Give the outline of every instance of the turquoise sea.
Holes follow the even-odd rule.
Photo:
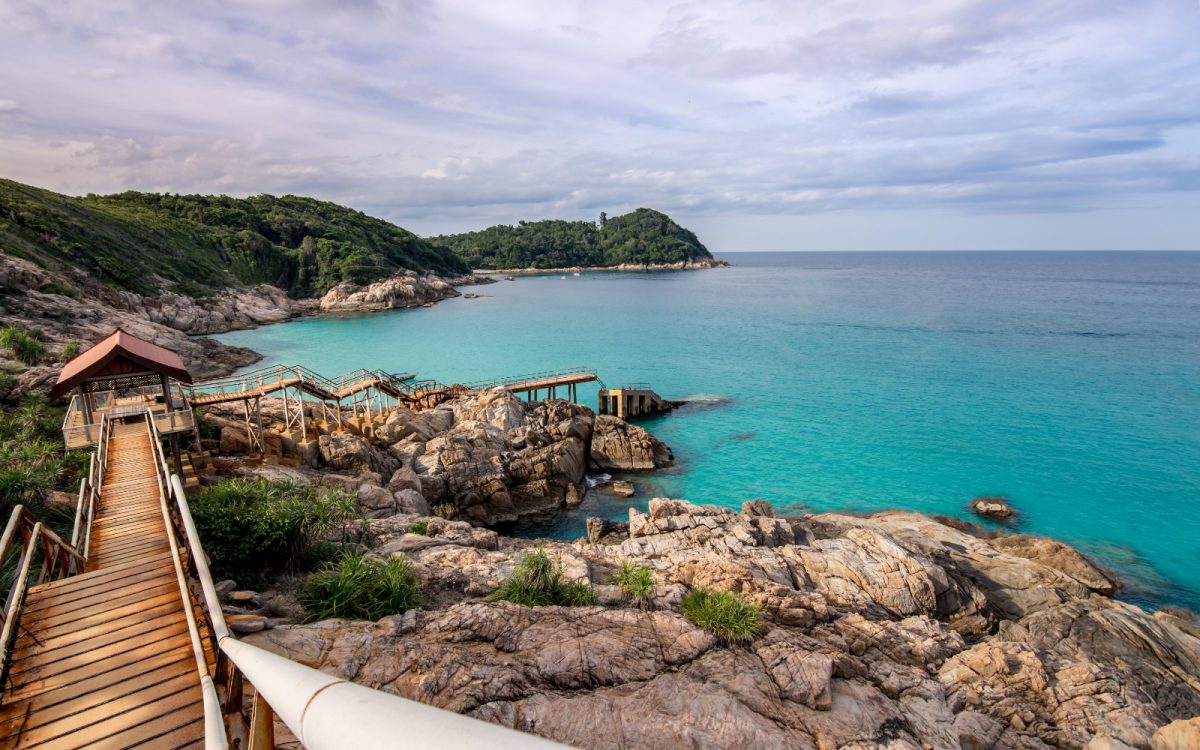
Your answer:
[[[900,252],[892,253],[729,253],[732,268],[689,272],[551,274],[475,288],[482,298],[448,300],[435,307],[359,316],[314,318],[217,337],[262,352],[268,362],[298,362],[329,375],[360,367],[410,371],[449,383],[580,365],[594,367],[609,386],[644,380],[668,398],[704,396],[713,399],[643,423],[674,448],[680,466],[670,472],[638,477],[639,503],[656,494],[734,506],[755,497],[800,510],[905,508],[971,518],[963,506],[978,494],[1005,494],[1021,512],[1014,528],[1070,541],[1119,571],[1128,584],[1124,597],[1146,605],[1181,604],[1200,611],[1200,253]],[[524,534],[580,536],[585,515],[624,516],[629,502],[591,493],[582,510]],[[594,388],[580,398],[595,407]]]

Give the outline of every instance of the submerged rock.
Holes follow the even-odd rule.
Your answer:
[[[1006,519],[1015,515],[1015,510],[1009,502],[1004,497],[998,497],[991,496],[987,497],[980,497],[973,500],[970,505],[971,509],[976,513],[982,516],[998,519]]]
[[[620,497],[633,497],[636,493],[635,485],[632,482],[624,480],[615,480],[606,485],[606,490],[611,493]]]

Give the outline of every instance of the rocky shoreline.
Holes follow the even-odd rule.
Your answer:
[[[583,499],[586,470],[659,468],[671,462],[670,449],[637,427],[560,400],[529,404],[498,388],[421,412],[397,411],[368,435],[324,436],[312,461],[290,450],[284,437],[268,437],[268,462],[233,464],[233,472],[340,487],[356,494],[364,513],[368,555],[409,559],[426,598],[424,607],[373,622],[330,620],[301,625],[303,613],[285,589],[262,594],[271,616],[236,609],[251,642],[350,680],[584,748],[872,748],[917,749],[1166,748],[1172,733],[1192,742],[1200,726],[1174,723],[1200,715],[1200,618],[1179,609],[1151,613],[1112,598],[1120,586],[1114,575],[1067,545],[1045,537],[987,531],[964,522],[896,511],[864,516],[830,512],[781,519],[764,500],[747,501],[740,510],[658,497],[620,522],[591,518],[586,539],[563,541],[510,538],[485,527],[498,522],[560,512]],[[592,587],[596,605],[527,607],[488,599],[529,551],[542,548],[568,581]],[[680,609],[685,594],[696,589],[735,593],[762,611],[762,630],[747,644],[731,645],[694,624]],[[633,601],[614,582],[614,573],[625,564],[649,568],[652,588],[643,601]],[[236,448],[239,424],[216,416],[222,448]]]
[[[666,270],[695,270],[728,267],[729,263],[724,260],[701,258],[671,263],[620,264],[613,266],[580,266],[549,268],[535,268],[477,269],[473,273],[482,274],[530,275],[561,273],[568,273],[604,271],[643,271]]]
[[[408,557],[430,598],[427,607],[370,623],[333,620],[301,625],[277,619],[248,641],[362,684],[588,749],[681,748],[971,748],[1169,748],[1172,733],[1189,743],[1200,736],[1200,722],[1169,724],[1200,715],[1200,621],[1186,612],[1152,614],[1108,597],[1115,585],[1109,574],[1066,545],[1045,538],[1014,535],[990,540],[915,513],[891,512],[862,517],[834,513],[777,519],[769,503],[750,501],[740,510],[655,498],[646,514],[631,509],[627,524],[596,524],[590,539],[539,544],[569,580],[594,585],[598,605],[527,607],[485,600],[535,542],[506,538],[469,524],[408,514],[370,521],[372,555]],[[698,587],[736,593],[762,608],[765,628],[749,645],[730,646],[696,626],[678,611],[685,592]],[[614,570],[627,561],[653,570],[653,593],[646,605],[635,606],[611,583]]]
[[[247,348],[229,346],[204,336],[278,323],[305,316],[334,313],[378,311],[427,305],[458,295],[457,286],[492,283],[494,279],[473,275],[449,278],[408,273],[363,286],[340,283],[319,299],[292,300],[279,288],[268,285],[226,290],[209,298],[195,298],[170,292],[154,297],[145,297],[98,283],[82,273],[53,274],[27,261],[0,253],[0,288],[6,290],[0,301],[0,325],[16,325],[39,334],[54,352],[74,342],[85,348],[120,327],[137,336],[178,352],[196,379],[226,376],[261,359],[259,354]],[[59,365],[43,365],[25,368],[0,398],[46,387],[58,373]]]

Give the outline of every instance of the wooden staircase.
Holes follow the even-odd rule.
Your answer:
[[[204,730],[200,681],[184,608],[198,604],[182,598],[172,559],[147,423],[141,419],[115,424],[108,446],[108,463],[95,516],[86,568],[81,574],[28,588],[0,702],[0,748],[179,748],[203,746]],[[210,674],[215,661],[209,648],[205,648]]]

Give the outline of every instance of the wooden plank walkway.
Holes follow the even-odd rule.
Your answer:
[[[184,607],[197,605],[181,598],[159,499],[153,454],[147,423],[140,420],[114,424],[108,451],[108,466],[92,529],[91,551],[85,573],[28,589],[0,706],[0,748],[38,748],[42,750],[85,748],[179,748],[204,746],[202,698]],[[206,653],[211,671],[213,654]]]

